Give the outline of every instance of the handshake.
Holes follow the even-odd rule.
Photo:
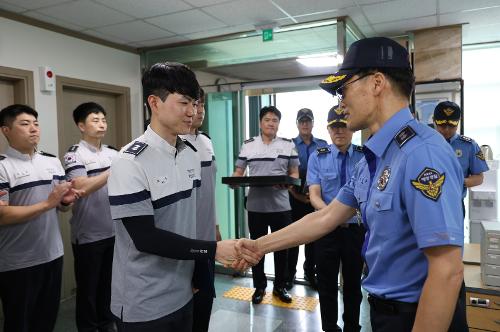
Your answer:
[[[236,240],[226,240],[218,241],[217,244],[215,259],[226,267],[230,267],[235,270],[243,271],[259,263],[259,262],[266,253],[259,249],[257,240],[253,240],[245,238]]]

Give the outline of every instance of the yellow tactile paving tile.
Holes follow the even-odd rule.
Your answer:
[[[293,298],[291,303],[285,303],[281,301],[277,298],[272,295],[272,291],[267,291],[261,304],[269,304],[280,307],[292,309],[312,311],[314,310],[319,302],[318,298],[310,297],[306,297],[293,295],[292,298]],[[235,286],[223,294],[224,297],[238,300],[247,301],[251,301],[252,296],[255,289],[253,288]]]

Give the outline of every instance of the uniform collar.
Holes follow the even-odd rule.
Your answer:
[[[101,143],[101,148],[99,149],[82,139],[81,141],[80,139],[79,145],[81,145],[85,147],[89,150],[93,152],[98,152],[102,151],[102,147],[103,145]]]
[[[9,146],[5,152],[5,154],[14,158],[20,159],[23,160],[28,161],[32,160],[32,157],[28,154],[24,154],[15,149],[10,146]],[[37,152],[36,150],[33,156],[33,158],[36,156]]]
[[[144,131],[144,136],[148,144],[152,146],[165,151],[170,154],[174,155],[179,152],[183,150],[187,147],[186,145],[179,136],[177,136],[176,145],[175,147],[171,145],[148,126],[145,132]]]
[[[330,147],[331,150],[335,157],[339,157],[337,156],[341,153],[340,151],[335,144],[331,144]],[[348,156],[352,156],[353,154],[353,146],[351,143],[349,147],[346,151],[348,154]]]
[[[305,143],[300,135],[298,135],[294,140],[296,144],[305,144]],[[312,135],[311,138],[311,144],[315,143],[318,144],[318,139],[316,138]]]
[[[275,136],[271,141],[269,144],[271,144],[275,142],[278,138],[278,136]],[[262,134],[258,135],[260,136],[257,136],[260,141],[264,144],[265,144],[262,138]]]
[[[408,107],[402,109],[396,113],[384,124],[380,130],[371,137],[365,144],[366,147],[374,153],[377,157],[381,158],[381,157],[394,138],[395,136],[402,127],[413,119],[413,118]]]
[[[456,132],[450,139],[450,144],[454,142],[455,140],[459,138],[459,136]]]

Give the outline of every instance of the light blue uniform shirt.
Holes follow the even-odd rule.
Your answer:
[[[383,126],[364,146],[365,157],[356,166],[354,175],[348,183],[342,188],[337,197],[340,202],[361,210],[367,233],[363,248],[363,252],[369,272],[363,283],[363,287],[370,293],[383,298],[407,302],[418,302],[428,271],[428,264],[423,249],[443,245],[463,246],[464,238],[461,195],[463,184],[462,171],[454,152],[439,133],[429,127],[414,120],[407,107],[391,117]]]
[[[310,156],[307,174],[307,186],[320,185],[322,200],[328,205],[337,195],[342,186],[341,183],[341,176],[343,155],[334,144],[318,150]],[[345,174],[345,178],[348,182],[353,173],[355,165],[363,158],[362,148],[351,144],[347,151]],[[348,223],[357,223],[359,218],[353,217]]]
[[[488,166],[484,159],[484,157],[477,143],[473,139],[460,135],[456,134],[450,139],[450,143],[458,159],[463,171],[463,176],[465,178],[471,175],[477,175],[489,170]],[[465,198],[467,189],[464,186],[462,193],[462,197]]]
[[[313,137],[312,136],[311,143],[308,145],[306,144],[300,136],[293,138],[293,142],[294,142],[297,149],[300,164],[299,165],[299,171],[300,177],[305,179],[308,168],[308,161],[311,155],[315,154],[318,148],[328,146],[327,142],[325,140]]]

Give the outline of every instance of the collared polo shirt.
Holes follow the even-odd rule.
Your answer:
[[[290,168],[298,166],[299,162],[296,148],[292,140],[278,137],[274,138],[269,144],[265,144],[262,140],[261,136],[256,136],[244,142],[242,146],[235,166],[244,169],[249,168],[248,176],[272,176],[287,175]],[[247,200],[247,210],[253,212],[281,212],[291,210],[288,193],[287,189],[279,189],[272,187],[250,187]]]
[[[72,243],[85,244],[109,238],[114,236],[114,224],[112,219],[109,205],[107,185],[104,185],[93,193],[76,201],[73,206],[71,220],[71,239]],[[79,177],[91,177],[96,176],[109,169],[113,158],[117,155],[117,151],[108,147],[107,145],[102,145],[100,149],[95,147],[83,140],[77,144],[72,146],[64,157],[64,165],[67,177],[71,179]]]
[[[341,183],[342,161],[344,156],[333,143],[330,146],[318,149],[310,156],[307,174],[307,186],[320,185],[322,199],[328,205],[337,195],[342,186]],[[350,179],[353,173],[355,165],[364,157],[361,151],[361,147],[351,144],[347,150],[345,173],[346,182]],[[358,218],[356,216],[349,220],[349,223],[358,223]]]
[[[55,260],[63,255],[63,245],[59,228],[57,212],[54,208],[20,224],[0,226],[0,272],[15,270],[42,264]],[[20,152],[9,146],[0,162],[0,189],[8,193],[0,198],[13,206],[28,206],[46,200],[56,185],[65,181],[65,174],[59,159],[46,154],[37,152],[31,156]]]
[[[463,184],[462,171],[453,150],[435,130],[414,120],[408,108],[404,108],[395,114],[365,143],[364,150],[365,157],[357,164],[352,178],[339,192],[337,199],[344,204],[360,209],[367,231],[363,252],[369,273],[363,281],[363,287],[370,293],[383,298],[407,302],[418,302],[425,281],[427,277],[428,265],[423,249],[431,247],[449,245],[462,247],[464,239],[461,196]]]
[[[192,298],[192,279],[195,261],[172,259],[138,251],[120,219],[137,216],[153,216],[156,228],[191,238],[196,238],[196,211],[201,181],[200,170],[200,161],[196,152],[178,137],[175,148],[148,127],[144,134],[124,147],[112,162],[110,176],[108,180],[108,191],[112,217],[115,221],[115,246],[113,264],[111,309],[114,314],[127,322],[149,321],[154,320],[174,312],[186,305]]]
[[[201,164],[201,175],[200,200],[198,200],[197,217],[197,239],[212,241],[216,241],[216,226],[217,222],[216,215],[215,189],[216,185],[216,174],[217,170],[214,149],[210,138],[207,134],[200,132],[197,134],[181,135],[180,137],[191,143],[197,149]]]

